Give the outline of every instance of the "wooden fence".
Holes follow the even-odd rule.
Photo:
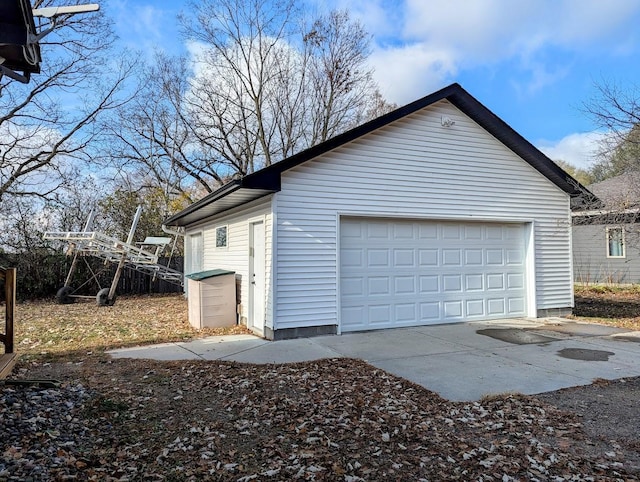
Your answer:
[[[14,266],[18,268],[17,291],[17,299],[21,301],[53,298],[58,290],[63,286],[71,264],[72,258],[63,255],[44,253],[30,253],[20,254],[0,253],[0,266]],[[116,267],[113,263],[104,264],[101,260],[87,255],[78,263],[75,275],[70,285],[81,295],[96,295],[100,288],[110,287]],[[159,293],[171,293],[182,292],[182,287],[159,279],[154,280],[148,275],[129,269],[124,269],[117,288],[117,295]],[[170,267],[179,271],[183,270],[183,257],[175,257],[171,260]],[[166,265],[167,259],[160,259],[161,263]],[[0,292],[0,301],[2,301],[2,292]]]
[[[0,268],[0,281],[4,281],[5,315],[4,332],[0,334],[0,341],[4,347],[4,351],[0,358],[0,379],[5,378],[11,371],[17,360],[17,355],[14,351],[14,321],[16,297],[16,281],[17,277],[15,268]]]

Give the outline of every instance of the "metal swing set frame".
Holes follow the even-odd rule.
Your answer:
[[[138,222],[142,213],[142,206],[138,206],[126,241],[122,241],[103,233],[91,230],[95,216],[92,210],[82,231],[48,232],[44,233],[44,239],[65,241],[69,243],[68,255],[73,255],[73,259],[64,284],[58,291],[56,295],[56,301],[61,304],[73,303],[77,298],[94,298],[90,296],[76,294],[77,291],[93,279],[98,284],[99,290],[95,298],[98,306],[110,306],[115,303],[117,286],[123,271],[125,267],[144,273],[155,279],[161,279],[180,286],[184,286],[184,277],[183,273],[169,267],[179,237],[184,235],[182,230],[170,230],[163,226],[163,231],[172,236],[168,237],[147,237],[142,243],[134,243],[133,241]],[[96,276],[100,273],[95,273],[89,268],[92,277],[74,290],[72,283],[79,259],[84,256],[92,256],[102,259],[105,265],[116,263],[117,267],[109,288],[101,288]],[[160,264],[158,260],[167,245],[171,245],[171,253],[166,265]]]

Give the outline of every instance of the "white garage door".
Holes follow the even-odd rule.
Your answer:
[[[396,220],[361,218],[343,218],[341,222],[340,259],[341,331],[351,331],[522,316],[526,316],[525,255],[524,228],[523,224],[508,224]]]

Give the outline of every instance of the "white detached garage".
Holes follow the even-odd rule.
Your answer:
[[[573,302],[570,227],[570,204],[578,202],[583,187],[464,90],[455,84],[287,159],[228,184],[169,219],[166,224],[186,227],[186,273],[219,268],[237,272],[238,312],[243,323],[269,339],[419,325],[513,317],[537,317],[570,312]]]

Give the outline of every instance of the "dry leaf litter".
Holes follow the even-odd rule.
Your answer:
[[[639,467],[628,461],[628,452],[638,446],[599,445],[586,436],[579,418],[529,396],[502,395],[471,403],[451,403],[424,389],[357,360],[335,359],[300,364],[259,366],[216,362],[158,362],[146,360],[111,360],[90,358],[82,362],[30,364],[19,369],[14,376],[31,375],[58,377],[62,382],[60,388],[0,387],[0,408],[3,446],[0,461],[0,480],[130,480],[218,480],[243,482],[269,480],[365,481],[372,480],[582,481],[637,480]]]

